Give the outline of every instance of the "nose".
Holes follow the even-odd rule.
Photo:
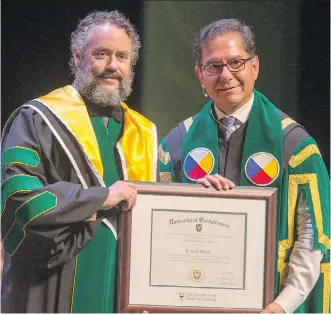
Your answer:
[[[223,66],[222,70],[219,76],[220,76],[220,79],[226,81],[230,80],[232,78],[232,74],[227,67],[228,66]]]
[[[115,71],[119,68],[118,67],[117,61],[115,56],[111,56],[107,65],[107,70],[114,71]]]

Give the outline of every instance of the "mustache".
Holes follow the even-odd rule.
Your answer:
[[[103,72],[94,76],[97,78],[107,78],[116,79],[120,81],[122,80],[122,76],[117,72],[103,71],[105,72]]]

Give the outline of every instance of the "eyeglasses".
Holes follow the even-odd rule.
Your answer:
[[[219,63],[211,63],[204,66],[203,69],[206,75],[208,76],[212,76],[219,75],[222,71],[224,66],[226,66],[230,72],[237,72],[241,71],[245,69],[245,64],[255,56],[253,56],[246,59],[235,59],[230,61],[225,64]]]

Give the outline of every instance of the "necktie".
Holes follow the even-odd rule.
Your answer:
[[[231,116],[227,117],[224,117],[220,119],[220,122],[223,127],[224,127],[225,131],[225,136],[227,141],[228,141],[231,135],[236,129],[234,125],[236,118],[235,118]]]

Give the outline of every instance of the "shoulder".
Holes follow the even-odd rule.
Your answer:
[[[291,118],[285,113],[278,109],[279,114],[281,118],[281,121],[284,139],[284,167],[288,163],[292,156],[296,154],[297,151],[300,146],[305,145],[304,143],[309,142],[312,138],[303,126]]]
[[[196,116],[197,115],[194,115],[177,124],[177,126],[170,131],[165,137],[166,142],[175,140],[183,140],[183,139],[189,130]]]
[[[26,103],[20,107],[15,110],[10,116],[4,126],[3,131],[3,136],[10,132],[14,130],[29,130],[33,129],[37,125],[41,124],[42,120],[39,114],[34,108],[36,106],[40,106],[40,104],[37,100],[33,100]]]
[[[62,138],[67,133],[64,126],[63,127],[56,117],[47,107],[37,100],[32,100],[17,108],[11,115],[4,126],[2,135],[2,150],[16,145],[30,147],[34,149],[38,147],[50,147],[54,145],[53,136],[54,129]]]
[[[28,105],[36,104],[38,102],[31,101],[15,110],[9,118],[5,126],[4,127],[2,139],[2,148],[1,146],[2,154],[9,154],[4,152],[8,149],[15,148],[16,153],[26,156],[27,152],[40,156],[41,151],[45,152],[46,151],[50,152],[54,149],[52,137],[52,132],[37,111],[34,110],[33,106],[29,107]],[[15,150],[10,150],[11,154]]]
[[[159,152],[166,152],[170,154],[169,157],[175,163],[181,159],[182,148],[185,136],[189,130],[196,116],[197,115],[194,115],[177,124],[178,125],[174,128],[161,140],[159,148]]]
[[[307,175],[307,179],[312,179],[311,174],[317,174],[320,179],[324,188],[329,185],[329,176],[324,162],[316,141],[311,137],[309,137],[300,142],[296,147],[289,161],[288,162],[289,168],[292,174],[303,174]]]
[[[285,113],[278,109],[279,114],[281,118],[282,129],[283,131],[284,137],[284,141],[293,144],[290,146],[296,146],[305,139],[309,137],[311,137],[310,136],[304,127],[300,124],[291,118]]]

